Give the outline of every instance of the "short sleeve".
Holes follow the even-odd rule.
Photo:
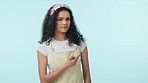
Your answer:
[[[38,50],[36,50],[40,52],[47,57],[47,45],[46,47],[45,43],[40,44],[38,46]]]
[[[80,44],[79,49],[80,53],[83,52],[84,48],[85,49],[87,45],[85,42],[81,41],[81,46]]]

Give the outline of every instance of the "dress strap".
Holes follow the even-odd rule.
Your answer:
[[[49,47],[49,51],[52,53],[54,53],[54,50],[52,44],[50,42]]]

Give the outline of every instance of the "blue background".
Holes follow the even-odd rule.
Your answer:
[[[77,25],[79,29],[86,39],[86,42],[88,46],[90,67],[91,73],[92,83],[148,83],[148,0],[97,0],[81,1],[75,0],[71,1],[61,0],[0,0],[0,83],[39,83],[38,69],[37,64],[37,57],[36,53],[38,46],[38,42],[41,37],[41,28],[44,17],[47,11],[53,4],[58,3],[64,3],[68,5],[72,9],[75,19]]]

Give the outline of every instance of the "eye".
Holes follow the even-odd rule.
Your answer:
[[[62,18],[57,18],[57,21],[62,21]]]
[[[71,18],[69,17],[65,20],[71,20]]]

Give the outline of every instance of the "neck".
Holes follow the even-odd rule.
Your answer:
[[[66,34],[67,33],[57,33],[59,34],[55,34],[54,38],[57,40],[62,41],[67,39]]]

